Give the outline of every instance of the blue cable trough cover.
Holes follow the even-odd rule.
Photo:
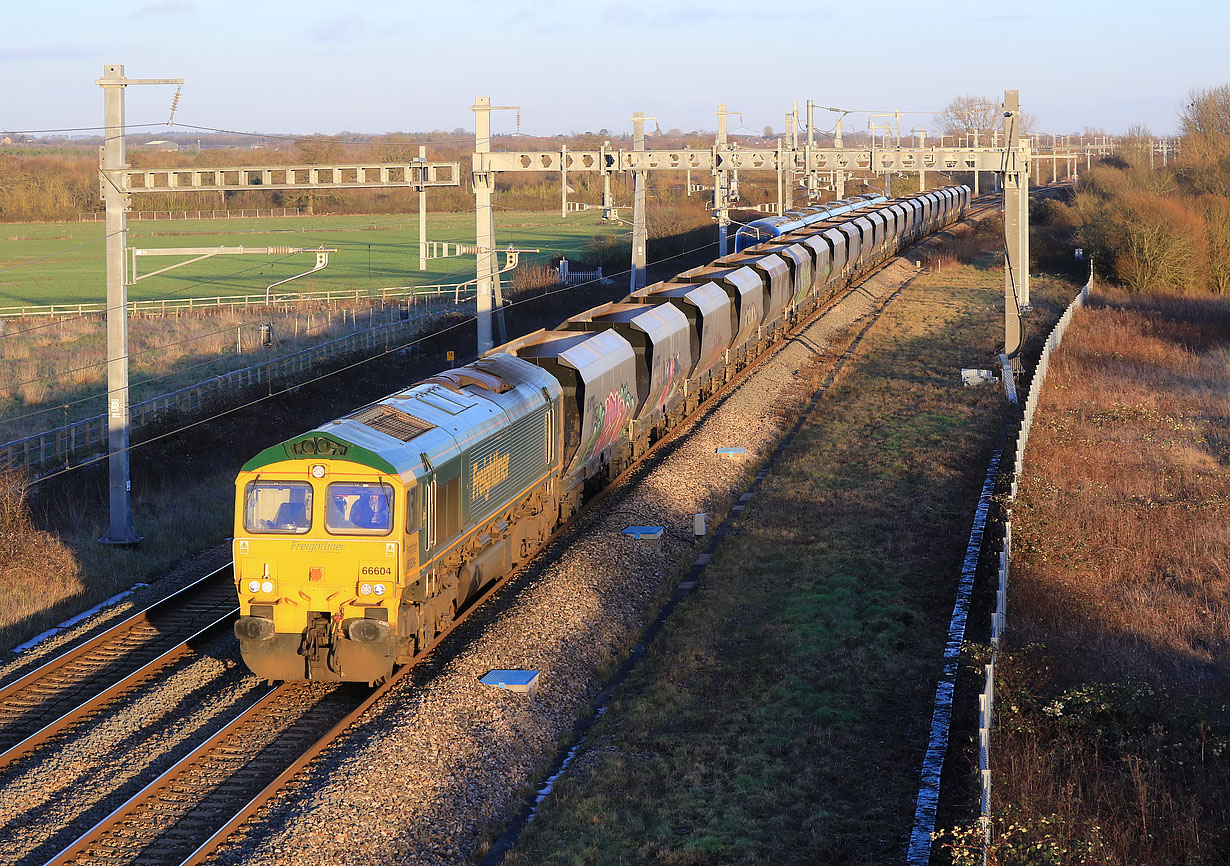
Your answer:
[[[659,540],[663,537],[664,530],[664,526],[654,526],[645,525],[641,526],[630,526],[625,528],[622,532],[638,540],[646,539],[651,540]]]
[[[539,683],[539,671],[533,670],[507,669],[497,669],[489,672],[480,679],[480,683],[519,693],[525,693],[532,697],[536,694]]]
[[[725,447],[717,447],[714,452],[720,456],[731,458],[744,456],[746,450],[744,446],[727,446]]]

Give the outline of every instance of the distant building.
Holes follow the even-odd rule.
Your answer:
[[[147,148],[160,151],[172,152],[180,150],[177,142],[166,140],[155,140],[146,142],[142,145]]]
[[[6,135],[0,138],[0,145],[9,145],[13,144],[12,138]]]

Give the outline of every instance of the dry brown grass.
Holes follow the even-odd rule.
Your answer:
[[[134,316],[130,322],[129,341],[133,403],[234,370],[397,318],[397,307],[361,302],[331,305],[306,305],[290,308],[224,308],[163,316]],[[64,423],[63,405],[67,404],[69,421],[105,412],[105,320],[98,315],[53,321],[30,319],[10,323],[0,345],[0,442],[41,432]],[[259,346],[259,324],[270,322],[277,342],[270,349]]]
[[[1002,219],[997,216],[987,217],[972,225],[964,223],[953,226],[935,237],[919,245],[909,255],[917,260],[931,273],[939,273],[956,269],[963,265],[975,265],[988,266],[1002,249],[1003,228]]]
[[[1003,658],[993,763],[1000,814],[1026,824],[1054,821],[1041,833],[1067,853],[1064,862],[1169,864],[1230,863],[1230,808],[1224,795],[1230,784],[1227,705],[1230,701],[1230,442],[1230,304],[1223,300],[1100,292],[1092,308],[1079,314],[1052,364],[1029,445],[1014,517],[1014,569],[1010,600],[1012,650]]]
[[[52,534],[34,528],[25,501],[26,479],[16,473],[0,474],[0,647],[6,648],[12,644],[16,635],[24,636],[52,624],[64,615],[65,603],[80,595],[84,587],[79,567],[70,550]]]

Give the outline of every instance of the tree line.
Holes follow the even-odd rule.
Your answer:
[[[1079,180],[1070,203],[1048,202],[1044,217],[1071,230],[1076,242],[1094,256],[1096,270],[1134,291],[1201,292],[1223,294],[1230,290],[1230,84],[1192,91],[1179,111],[1180,135],[1177,155],[1164,161],[1155,154],[1152,135],[1143,127],[1131,127],[1114,156],[1101,159]]]

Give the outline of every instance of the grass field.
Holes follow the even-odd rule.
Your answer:
[[[232,246],[259,247],[280,246],[337,248],[325,270],[287,285],[287,290],[312,291],[450,283],[474,279],[474,257],[432,259],[426,271],[418,270],[418,215],[389,216],[320,216],[236,220],[130,221],[127,244],[133,248]],[[105,298],[104,227],[102,223],[11,223],[0,225],[0,307],[33,304],[104,302]],[[222,255],[140,281],[128,289],[131,300],[263,293],[269,284],[312,268],[315,256]],[[575,261],[594,240],[625,230],[602,222],[597,211],[571,214],[565,219],[559,213],[496,211],[496,245],[541,249],[527,260],[544,262],[559,253]],[[472,214],[428,214],[428,240],[473,244],[476,231]],[[150,272],[177,261],[169,257],[140,259],[141,270]]]
[[[132,319],[128,336],[133,403],[387,320],[395,312],[368,301],[333,304],[329,309],[304,305],[276,309],[214,308],[190,315]],[[388,217],[313,217],[130,223],[129,243],[131,247],[234,246],[322,246],[338,248],[326,270],[287,285],[284,290],[313,291],[461,282],[474,278],[474,256],[434,259],[428,271],[418,271],[417,216]],[[105,407],[105,321],[101,315],[5,322],[0,349],[0,441],[10,441],[103,412]],[[6,224],[0,228],[0,305],[101,302],[105,296],[103,225],[92,224]],[[270,284],[313,267],[314,255],[284,257],[227,255],[202,261],[130,286],[130,299],[201,297],[259,294]],[[501,212],[496,220],[497,243],[543,250],[523,259],[519,271],[561,253],[575,261],[594,240],[619,233],[590,212],[568,216],[533,212]],[[430,214],[429,233],[431,239],[473,243],[474,226],[467,214]],[[272,322],[279,344],[266,350],[257,346],[259,323]],[[149,273],[176,259],[143,258],[141,267]]]

